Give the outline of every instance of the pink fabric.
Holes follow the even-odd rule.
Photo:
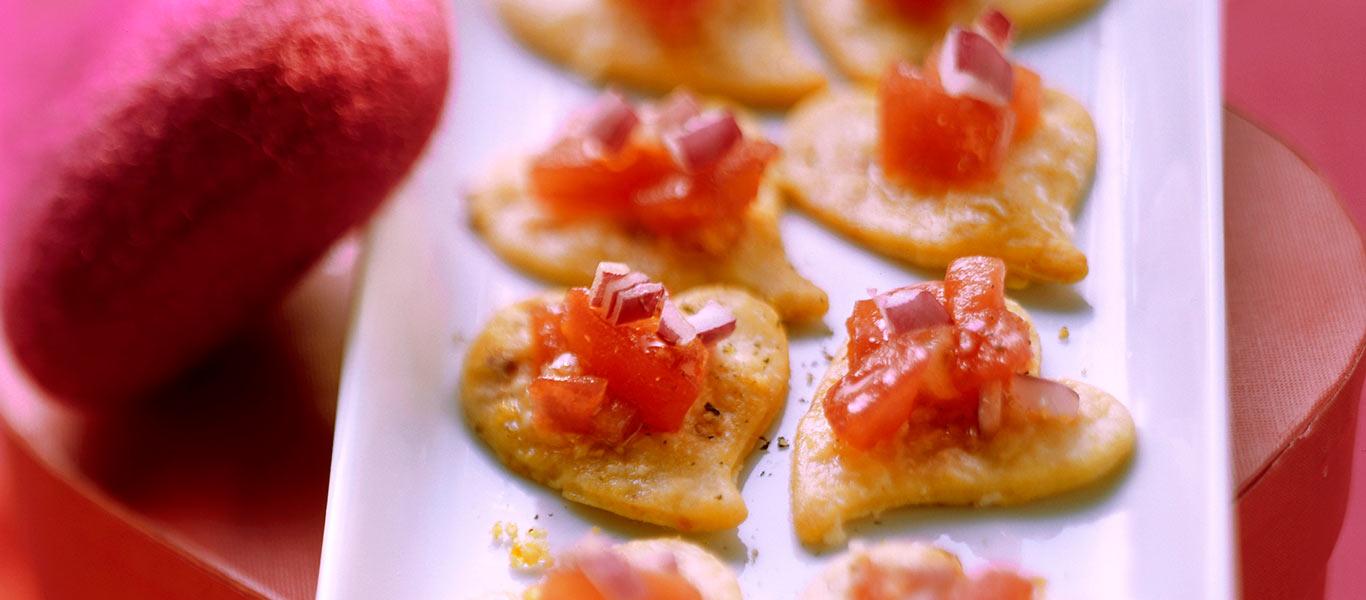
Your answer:
[[[1226,101],[1280,136],[1326,176],[1361,230],[1366,224],[1366,112],[1366,51],[1361,32],[1366,29],[1366,4],[1358,0],[1311,0],[1290,3],[1283,0],[1226,0]],[[1366,597],[1366,519],[1366,412],[1358,414],[1347,510],[1336,545],[1328,564],[1326,598],[1347,600]],[[1357,393],[1355,402],[1366,401],[1366,394]]]

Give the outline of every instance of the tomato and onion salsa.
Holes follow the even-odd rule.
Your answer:
[[[526,596],[540,600],[701,600],[702,596],[694,585],[681,574],[676,558],[672,553],[662,552],[652,558],[653,564],[643,567],[631,563],[600,537],[591,535],[580,542],[561,560],[561,564],[548,572],[543,580]]]
[[[677,44],[696,39],[711,0],[619,0],[643,19],[657,38],[666,43]]]
[[[607,92],[572,121],[563,136],[531,162],[530,187],[532,194],[555,214],[562,217],[605,216],[652,233],[697,241],[704,248],[719,251],[729,246],[741,231],[742,217],[756,197],[766,168],[778,156],[778,147],[764,140],[747,137],[730,111],[704,110],[690,94],[678,91],[657,105],[639,111],[616,92]]]
[[[966,600],[1029,600],[1035,597],[1035,584],[1030,580],[1006,569],[994,568],[972,576],[968,576],[956,570],[887,566],[876,563],[866,556],[854,558],[851,568],[849,600],[903,600],[909,598],[924,598]]]
[[[669,297],[663,285],[620,263],[601,263],[591,287],[569,289],[562,304],[536,305],[531,309],[532,359],[538,375],[529,388],[535,426],[548,431],[583,435],[607,443],[620,443],[641,429],[655,433],[677,432],[701,390],[712,345],[730,335],[737,325],[731,310],[711,301],[691,316],[684,315]]]
[[[904,61],[892,65],[878,86],[881,166],[888,179],[920,191],[935,192],[978,185],[993,180],[998,175],[1012,143],[1028,137],[1039,125],[1043,91],[1040,77],[1034,72],[1010,61],[1006,54],[1012,33],[1011,24],[1000,12],[992,10],[983,15],[971,30],[953,26],[920,69]]]
[[[836,436],[844,443],[865,450],[895,436],[909,422],[926,423],[933,427],[961,427],[989,437],[1001,428],[1007,406],[1019,414],[1044,418],[1069,418],[1077,413],[1079,402],[1076,392],[1064,385],[1027,375],[1033,357],[1029,324],[1007,308],[1004,295],[1005,265],[999,258],[971,257],[956,259],[948,268],[944,281],[910,285],[857,302],[848,320],[847,373],[829,389],[824,412]]]

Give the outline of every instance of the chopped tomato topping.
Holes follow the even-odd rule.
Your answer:
[[[884,172],[894,181],[920,190],[933,192],[956,187],[968,187],[992,180],[999,173],[1011,144],[1026,138],[1036,130],[1041,120],[1043,90],[1040,75],[1024,66],[1014,65],[1011,98],[1008,106],[996,106],[976,98],[952,95],[945,91],[940,81],[938,70],[942,49],[936,48],[927,58],[922,70],[902,61],[891,67],[879,86],[881,141],[881,159]]]
[[[680,42],[692,38],[699,28],[704,12],[706,0],[627,0],[630,5],[642,15],[656,34],[662,39],[668,42]]]
[[[618,600],[609,594],[599,590],[583,572],[576,568],[561,568],[550,571],[539,586],[540,600]],[[702,596],[692,584],[680,574],[649,570],[638,570],[635,574],[643,585],[645,593],[644,597],[654,600],[701,600]]]
[[[1026,369],[1032,357],[1028,324],[1022,318],[1006,309],[1004,295],[1005,265],[999,258],[969,257],[955,260],[948,269],[944,285],[946,304],[957,329],[958,372],[960,379],[972,383],[1006,380],[1012,375]]]
[[[563,307],[557,304],[547,305],[537,303],[530,311],[531,321],[533,364],[538,375],[546,365],[567,351],[567,347],[559,328],[563,318]]]
[[[959,593],[954,597],[958,600],[1029,600],[1034,598],[1035,585],[1031,581],[1015,573],[999,569],[995,569],[977,575],[959,586]]]
[[[579,134],[570,134],[531,162],[530,185],[531,193],[556,214],[568,218],[596,215],[620,220],[659,235],[696,236],[700,231],[716,238],[715,232],[733,230],[756,197],[764,172],[779,153],[778,147],[764,140],[742,138],[731,145],[732,138],[719,147],[701,149],[714,153],[704,165],[683,166],[661,139],[664,132],[647,130],[634,135],[619,151],[609,152]],[[727,237],[707,247],[723,248],[734,240]],[[685,123],[670,124],[673,134],[685,128]]]
[[[883,343],[864,358],[857,371],[852,371],[832,389],[825,405],[826,416],[833,430],[840,439],[856,447],[866,449],[891,436],[909,420],[922,388],[923,376],[933,361],[940,360],[952,350],[952,331],[947,327],[938,327],[896,336]]]
[[[1014,85],[1010,109],[1015,114],[1015,125],[1013,140],[1017,142],[1026,138],[1034,132],[1040,124],[1043,98],[1043,91],[1041,77],[1034,71],[1018,64],[1014,66]]]
[[[903,600],[909,598],[923,598],[927,600],[1031,600],[1034,596],[1034,586],[1029,580],[1008,571],[994,569],[973,577],[966,576],[956,570],[901,568],[878,565],[866,557],[859,557],[852,565],[851,600]]]
[[[1014,374],[1026,371],[1032,356],[1028,324],[1006,308],[1004,293],[1005,266],[1000,259],[973,257],[955,260],[948,269],[945,281],[919,284],[910,288],[931,292],[944,305],[953,324],[892,334],[873,300],[859,300],[846,324],[849,334],[847,375],[833,386],[825,401],[826,416],[838,438],[854,447],[866,449],[894,435],[906,421],[976,425],[980,389],[989,382],[1008,384]]]
[[[1013,124],[1013,115],[1008,111],[974,98],[949,96],[937,83],[906,63],[898,63],[883,79],[879,89],[882,163],[885,173],[896,182],[929,191],[945,189],[958,185],[969,185],[991,180],[999,171],[1005,157]]]
[[[555,569],[550,571],[539,585],[540,599],[545,600],[607,600],[581,571],[577,569]]]
[[[590,306],[587,291],[582,288],[573,288],[566,294],[564,315],[560,328],[567,349],[581,360],[584,372],[607,380],[607,393],[634,408],[645,426],[652,432],[676,432],[700,392],[709,351],[700,341],[678,346],[666,344],[655,334],[659,319],[653,318],[618,326],[612,324]]]
[[[640,428],[640,421],[637,411],[621,402],[607,396],[607,381],[599,377],[589,376],[541,376],[534,380],[530,387],[530,394],[533,404],[534,424],[545,430],[587,435],[608,444],[616,444],[628,438]]]
[[[892,8],[902,16],[913,21],[931,21],[943,16],[945,10],[953,0],[888,0]]]

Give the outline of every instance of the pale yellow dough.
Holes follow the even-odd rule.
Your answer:
[[[609,81],[660,92],[683,86],[705,93],[725,96],[750,105],[787,106],[826,84],[822,73],[796,52],[787,34],[781,0],[711,0],[696,39],[681,43],[663,43],[643,19],[622,0],[495,0],[502,18],[515,35],[531,48],[595,81]]]
[[[884,254],[927,268],[942,268],[958,257],[981,255],[999,257],[1006,262],[1012,287],[1032,281],[1072,283],[1084,278],[1088,270],[1086,257],[1073,243],[1071,214],[1087,190],[1096,164],[1097,141],[1094,126],[1085,106],[1062,93],[1046,89],[1039,128],[1028,137],[1013,144],[996,181],[977,191],[956,190],[934,195],[919,194],[885,180],[877,156],[879,137],[876,97],[870,91],[852,90],[815,97],[798,105],[788,123],[788,140],[780,168],[781,184],[797,204],[828,225]]]
[[[562,285],[588,285],[600,261],[624,262],[665,284],[669,289],[680,290],[706,284],[727,284],[744,287],[775,307],[785,321],[809,321],[821,318],[829,307],[827,294],[799,274],[788,261],[777,224],[783,203],[770,173],[761,186],[756,200],[744,216],[745,226],[736,243],[719,256],[665,238],[634,230],[608,218],[557,219],[529,192],[524,163],[506,165],[470,196],[472,223],[500,256],[517,267]]]
[[[673,295],[683,312],[690,313],[712,299],[730,308],[738,321],[734,334],[714,346],[702,391],[678,433],[637,435],[616,449],[567,436],[539,431],[533,425],[527,388],[536,375],[530,362],[529,308],[536,303],[560,302],[562,292],[526,301],[498,312],[470,348],[464,370],[461,395],[464,412],[473,429],[511,470],[562,492],[565,498],[634,519],[687,531],[714,531],[736,527],[748,515],[737,485],[738,472],[762,432],[766,430],[785,401],[789,371],[787,338],[776,313],[766,304],[741,290],[710,286]],[[705,410],[710,404],[719,414]]]
[[[876,81],[894,61],[906,60],[918,65],[953,23],[968,25],[989,5],[995,6],[1011,19],[1018,31],[1026,35],[1055,26],[1078,16],[1099,4],[1100,0],[965,0],[952,2],[944,19],[938,22],[916,23],[901,17],[880,0],[798,0],[801,11],[815,38],[840,69],[850,78],[863,81]]]
[[[1007,409],[1002,429],[990,438],[946,434],[905,427],[894,437],[865,452],[840,444],[824,415],[823,402],[832,386],[848,372],[845,351],[841,351],[820,383],[809,410],[799,421],[794,443],[791,488],[794,525],[800,542],[815,546],[835,545],[845,541],[844,523],[906,505],[1006,505],[1017,504],[1075,489],[1096,481],[1122,464],[1133,451],[1136,435],[1130,414],[1115,398],[1096,388],[1070,379],[1060,382],[1079,392],[1080,418],[1071,422],[1044,422],[1023,418]],[[1035,356],[1029,372],[1037,375],[1041,355],[1040,343],[1031,323],[1031,337]],[[1012,303],[1011,310],[1028,319],[1028,315]]]

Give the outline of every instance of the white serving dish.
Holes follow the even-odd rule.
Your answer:
[[[1052,598],[1228,598],[1235,595],[1228,433],[1222,223],[1219,6],[1215,0],[1111,0],[1083,22],[1019,47],[1020,59],[1090,106],[1100,135],[1100,165],[1091,195],[1080,210],[1076,237],[1090,257],[1091,275],[1075,287],[1043,286],[1015,295],[1035,316],[1044,339],[1044,374],[1080,378],[1110,391],[1130,407],[1140,432],[1136,458],[1125,472],[1092,489],[1018,508],[901,510],[852,527],[854,537],[910,536],[935,542],[962,555],[969,566],[1001,560],[1048,578]],[[322,598],[468,598],[519,590],[533,579],[510,571],[506,550],[493,545],[489,531],[495,520],[546,528],[553,548],[564,549],[594,525],[620,538],[669,534],[569,502],[503,468],[465,426],[455,397],[465,345],[494,311],[543,287],[501,263],[468,228],[460,191],[498,156],[543,143],[566,112],[592,96],[595,89],[519,47],[500,26],[485,0],[455,4],[458,74],[442,124],[427,155],[372,229],[344,368],[318,595]],[[782,219],[787,247],[799,270],[830,293],[832,307],[824,322],[834,334],[793,337],[790,403],[767,437],[791,436],[813,390],[806,375],[822,376],[821,351],[844,343],[842,322],[862,292],[934,277],[878,257],[827,231],[796,211]],[[790,451],[774,446],[754,454],[741,479],[751,517],[734,532],[692,537],[731,562],[749,598],[791,599],[831,556],[804,551],[791,532],[788,488]],[[1072,335],[1063,343],[1055,333],[1065,324]]]

